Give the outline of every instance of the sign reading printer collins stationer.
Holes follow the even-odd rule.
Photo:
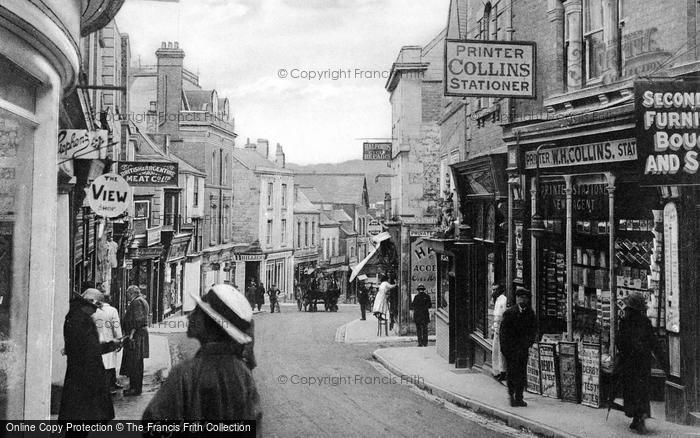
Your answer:
[[[455,96],[532,98],[536,97],[535,69],[536,55],[536,43],[530,42],[467,40],[456,40],[448,39],[445,43],[444,83],[445,87],[444,95]]]
[[[539,167],[542,168],[610,163],[637,160],[637,148],[635,139],[628,139],[614,140],[588,144],[556,147],[542,149],[539,153]],[[537,166],[537,151],[528,151],[525,155],[525,165],[526,169],[535,169]]]

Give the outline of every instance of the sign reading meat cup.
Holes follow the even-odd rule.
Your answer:
[[[536,55],[536,45],[532,42],[465,40],[447,39],[445,44],[444,82],[445,86],[444,92],[446,96],[502,97],[525,98],[532,99],[536,97],[535,69]]]
[[[687,185],[700,185],[700,137],[698,133],[700,126],[700,82],[692,81],[653,79],[636,81],[634,86],[637,138],[639,153],[639,165],[642,171],[640,184],[649,186],[670,185],[678,186]]]
[[[178,167],[178,163],[166,162],[139,162],[128,161],[118,163],[118,172],[131,186],[158,186],[177,185]]]
[[[125,212],[132,203],[133,194],[130,186],[120,175],[112,173],[99,176],[86,190],[87,199],[90,206],[96,215],[111,218],[118,216]]]

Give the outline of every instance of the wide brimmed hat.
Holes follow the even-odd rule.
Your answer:
[[[625,298],[623,302],[626,306],[644,313],[647,309],[647,304],[646,299],[643,294],[637,292],[633,292]]]
[[[213,320],[233,339],[240,344],[245,344],[251,342],[252,338],[244,332],[250,327],[253,313],[252,309],[246,297],[230,285],[219,284],[211,287],[204,296],[201,298],[195,294],[191,294],[201,309]]]
[[[524,296],[530,298],[531,294],[531,292],[527,289],[523,287],[516,287],[515,295],[516,297],[520,296]]]
[[[81,294],[75,294],[76,299],[97,309],[102,307],[102,299],[103,295],[102,292],[97,289],[93,288],[88,288]]]

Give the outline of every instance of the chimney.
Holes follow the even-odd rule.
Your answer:
[[[276,151],[275,162],[279,167],[285,168],[286,166],[285,154],[284,154],[282,146],[278,143],[277,143],[276,147]]]
[[[266,139],[259,139],[261,138],[257,139],[257,150],[263,157],[267,159],[269,155],[269,141]]]
[[[245,149],[255,150],[257,149],[257,145],[253,143],[250,142],[250,138],[247,138],[245,146]]]
[[[161,48],[156,51],[157,63],[157,109],[158,115],[157,132],[170,134],[174,140],[179,138],[179,117],[182,106],[183,61],[185,54],[183,50],[179,48],[179,44],[170,42],[162,42]]]

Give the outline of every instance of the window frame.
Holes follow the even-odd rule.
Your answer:
[[[267,219],[266,226],[266,245],[271,246],[272,244],[272,237],[273,223],[273,219]]]

